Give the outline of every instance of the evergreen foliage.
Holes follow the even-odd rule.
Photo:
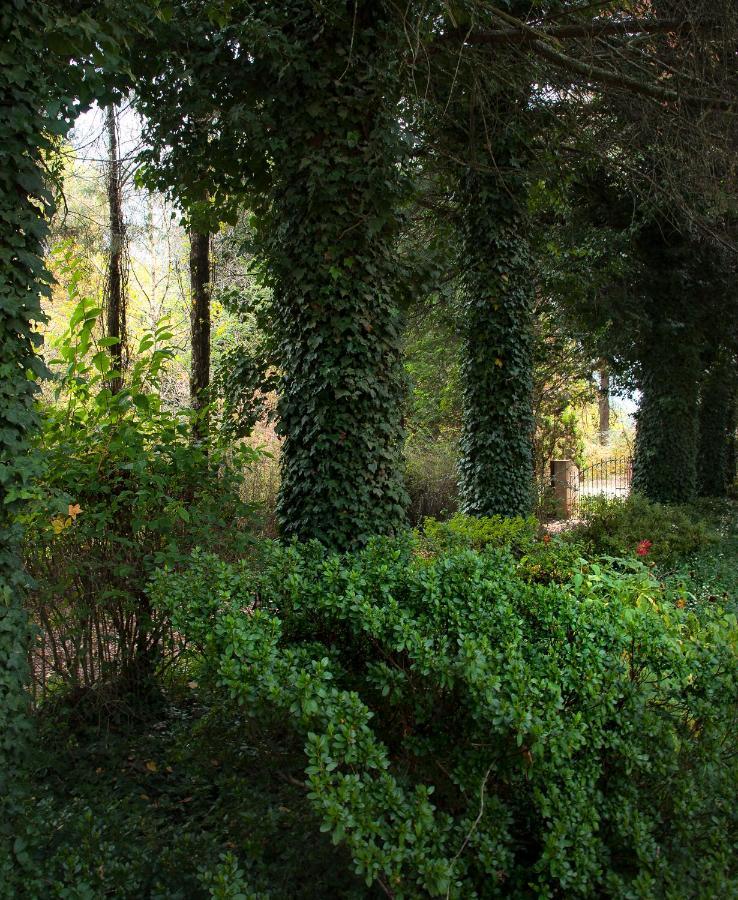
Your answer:
[[[705,584],[697,592],[654,573],[719,541],[683,502],[725,491],[735,471],[736,369],[734,263],[722,249],[735,241],[734,134],[715,136],[736,105],[735,16],[731,0],[593,8],[574,2],[410,2],[401,8],[391,0],[228,0],[10,0],[0,7],[0,748],[0,895],[165,892],[153,862],[121,864],[88,810],[66,833],[90,838],[71,852],[28,820],[29,656],[43,696],[74,702],[78,688],[154,675],[163,659],[186,680],[191,665],[247,713],[305,744],[305,798],[370,889],[395,897],[551,896],[680,897],[695,883],[708,897],[737,894],[735,784],[736,622]],[[69,329],[59,344],[57,394],[39,405],[41,304],[52,290],[44,261],[58,146],[80,110],[117,103],[133,85],[148,122],[143,180],[175,198],[187,223],[203,234],[248,216],[242,250],[258,273],[252,315],[269,323],[251,349],[263,369],[257,382],[245,354],[224,355],[226,388],[223,418],[254,409],[252,388],[277,391],[282,473],[278,510],[283,543],[251,540],[242,476],[258,453],[242,445],[193,440],[189,414],[169,407],[158,380],[172,335],[160,326],[144,337],[128,373],[118,371],[115,337],[97,341],[100,307],[79,296]],[[530,194],[544,141],[599,160],[588,183],[586,238],[572,250],[581,266],[541,265],[544,284],[568,283],[594,333],[573,355],[578,379],[588,350],[641,393],[632,498],[627,504],[603,503],[571,539],[550,538],[531,517],[534,457],[533,377],[540,343],[551,357],[558,330],[533,326],[536,252],[560,247],[530,233]],[[462,514],[408,533],[402,457],[406,395],[404,311],[418,293],[444,292],[435,340],[423,342],[422,377],[455,406],[460,381],[464,415],[421,402],[414,413],[436,437],[460,420]],[[205,869],[190,868],[187,890],[255,897],[236,854],[221,855],[225,819],[202,841]],[[419,209],[442,213],[428,241],[404,226]],[[80,807],[47,797],[39,805],[66,829]],[[109,249],[122,252],[117,188]],[[707,167],[687,161],[689,146],[705,147]],[[168,880],[187,849],[187,837],[169,859]],[[445,369],[426,364],[452,344]],[[27,609],[46,634],[34,645]],[[38,649],[64,645],[61,665]],[[556,196],[540,217],[561,221]],[[456,497],[449,477],[437,507]],[[217,556],[191,550],[218,542]],[[48,848],[51,868],[35,872]],[[228,435],[242,437],[245,414]]]
[[[701,361],[705,340],[696,293],[695,268],[699,266],[698,246],[659,219],[641,229],[635,246],[644,264],[637,284],[639,306],[637,347],[638,383],[642,395],[638,411],[632,489],[653,501],[664,503],[684,503],[694,499],[697,489],[698,407]]]
[[[396,121],[397,75],[395,35],[385,26],[383,4],[359,4],[356,20],[350,14],[330,16],[316,46],[311,16],[301,34],[300,58],[283,78],[280,119],[285,137],[275,152],[279,159],[269,214],[259,226],[270,283],[274,291],[282,383],[278,400],[279,430],[284,436],[278,516],[285,536],[316,537],[333,547],[362,545],[372,534],[392,532],[403,525],[407,498],[402,482],[401,453],[403,434],[401,419],[405,380],[401,354],[402,317],[398,303],[399,262],[396,246],[400,219],[398,209],[405,183],[400,166],[402,146]]]
[[[26,657],[30,631],[20,595],[25,583],[20,563],[20,530],[15,517],[20,510],[33,469],[28,456],[27,433],[37,424],[32,408],[35,385],[27,376],[28,370],[41,374],[43,370],[35,351],[39,338],[32,325],[42,319],[40,297],[47,280],[42,258],[42,245],[46,230],[42,207],[50,202],[39,165],[40,145],[47,128],[42,108],[49,99],[43,42],[37,37],[44,27],[43,9],[29,2],[16,9],[6,5],[0,12],[0,34],[3,46],[0,91],[5,99],[0,109],[0,127],[3,137],[0,159],[0,266],[0,485],[2,492],[0,499],[0,796],[5,807],[0,816],[0,853],[8,852],[9,823],[29,726],[25,684],[28,675]]]
[[[45,371],[36,349],[41,339],[34,326],[43,319],[39,298],[48,292],[48,277],[42,257],[51,197],[40,165],[43,152],[51,148],[55,135],[66,131],[69,109],[50,71],[46,30],[49,11],[43,3],[19,2],[0,8],[0,95],[0,133],[2,137],[0,152],[0,289],[0,803],[0,855],[8,851],[4,841],[10,837],[29,728],[28,699],[25,692],[29,627],[22,603],[22,590],[26,586],[19,555],[21,532],[17,517],[28,494],[35,467],[28,453],[28,433],[38,424],[32,405],[37,386],[31,376],[40,377]]]
[[[640,387],[642,395],[638,413],[632,488],[649,499],[664,503],[683,503],[695,498],[697,483],[699,350],[679,326],[660,322],[655,327],[640,365],[641,371]]]
[[[583,520],[564,537],[587,547],[587,553],[625,558],[639,556],[646,562],[657,564],[662,570],[691,558],[698,552],[710,546],[716,540],[714,531],[696,510],[688,507],[656,503],[634,494],[626,499],[601,497],[590,499],[583,513]]]
[[[4,100],[0,107],[0,266],[0,606],[0,800],[4,806],[0,820],[0,836],[4,839],[11,835],[15,802],[21,785],[26,742],[29,732],[28,701],[25,689],[30,632],[21,594],[26,585],[19,554],[21,531],[18,518],[29,495],[37,464],[29,454],[28,436],[38,425],[32,402],[45,369],[37,350],[41,338],[35,326],[43,320],[40,298],[49,293],[49,277],[42,258],[53,200],[43,161],[52,159],[56,140],[67,132],[77,112],[96,97],[102,100],[120,71],[121,51],[134,28],[145,29],[149,14],[145,3],[130,3],[125,10],[96,2],[91,10],[69,11],[65,4],[17,0],[0,8],[0,93]],[[22,855],[22,844],[15,844],[16,855]],[[104,57],[107,77],[99,69]]]

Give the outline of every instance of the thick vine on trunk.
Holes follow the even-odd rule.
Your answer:
[[[21,554],[22,531],[19,518],[37,473],[29,452],[29,436],[38,425],[33,405],[38,383],[27,376],[29,372],[40,378],[46,372],[36,346],[41,342],[37,325],[44,320],[40,297],[49,295],[49,277],[43,258],[51,198],[44,181],[40,150],[49,148],[45,110],[49,91],[48,53],[44,43],[45,14],[40,4],[18,3],[0,6],[0,33],[8,64],[0,67],[0,128],[3,162],[0,166],[0,398],[0,882],[12,894],[13,887],[4,885],[12,860],[27,779],[28,741],[31,731],[28,655],[32,636],[23,600],[26,583]]]
[[[718,353],[709,368],[701,386],[699,425],[699,444],[697,474],[699,496],[725,496],[736,476],[736,404],[738,397],[738,381],[735,356],[725,351]]]
[[[402,472],[402,402],[406,386],[401,347],[403,318],[395,298],[401,273],[396,244],[406,180],[399,163],[404,150],[391,97],[397,89],[396,57],[391,55],[396,35],[384,29],[381,3],[360,3],[340,19],[329,22],[317,41],[309,30],[308,54],[283,90],[282,126],[290,136],[279,157],[269,211],[260,229],[275,301],[282,382],[278,406],[282,446],[278,517],[283,535],[318,539],[339,549],[361,545],[373,534],[392,533],[404,525],[407,501]]]
[[[462,370],[464,408],[460,468],[463,511],[477,515],[525,515],[531,512],[533,479],[532,340],[532,307],[533,295],[531,261],[524,219],[526,196],[523,180],[502,182],[497,174],[469,171],[462,184],[459,207],[463,218],[464,312],[464,344]]]
[[[632,489],[654,501],[666,503],[682,503],[692,500],[696,494],[697,474],[699,348],[690,335],[680,334],[668,319],[653,327],[650,341],[642,354],[641,365],[641,400],[638,414]]]

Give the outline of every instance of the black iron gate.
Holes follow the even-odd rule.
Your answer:
[[[597,497],[614,498],[625,498],[630,493],[633,463],[632,457],[612,457],[597,462],[580,470],[577,482],[573,505],[575,514],[585,511],[588,502]]]

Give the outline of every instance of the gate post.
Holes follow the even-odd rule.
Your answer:
[[[575,479],[576,467],[572,460],[551,460],[551,484],[559,515],[565,519],[570,518],[575,504],[576,496],[576,484]]]

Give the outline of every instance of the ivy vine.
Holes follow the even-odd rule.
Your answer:
[[[694,499],[697,490],[698,404],[704,336],[698,325],[693,259],[696,249],[685,237],[657,219],[642,227],[635,245],[645,265],[636,285],[641,325],[638,346],[638,386],[641,392],[637,420],[632,489],[653,501],[665,503],[684,503]]]
[[[132,3],[122,9],[101,1],[75,13],[65,4],[35,0],[13,0],[0,8],[0,211],[0,805],[0,882],[4,874],[3,863],[13,852],[22,863],[24,847],[15,827],[23,795],[23,774],[30,734],[29,701],[26,689],[31,631],[22,600],[26,582],[20,553],[24,502],[29,498],[38,464],[29,451],[29,438],[37,423],[33,404],[39,381],[47,373],[38,349],[42,339],[36,327],[44,318],[40,300],[50,292],[50,277],[44,265],[44,244],[54,203],[47,174],[59,139],[67,133],[79,111],[125,80],[121,47],[126,45],[134,30],[146,27],[148,4]]]
[[[699,356],[697,347],[682,335],[679,328],[665,324],[656,329],[650,345],[651,353],[646,353],[641,363],[641,403],[638,411],[632,489],[655,501],[665,503],[685,503],[695,497],[697,469]]]
[[[40,165],[41,155],[49,140],[45,115],[47,81],[41,43],[36,36],[45,26],[39,7],[29,2],[4,6],[0,12],[0,91],[4,100],[0,107],[0,328],[0,796],[3,806],[0,822],[0,851],[7,850],[21,794],[20,773],[29,732],[28,697],[25,688],[28,674],[27,659],[30,631],[21,596],[25,583],[20,556],[21,533],[18,518],[35,469],[28,453],[27,436],[36,423],[33,408],[35,384],[27,373],[44,374],[36,350],[39,340],[33,324],[42,320],[40,295],[48,292],[48,277],[42,261],[42,245],[46,232],[45,215],[50,202]]]
[[[463,235],[464,347],[462,366],[463,398],[463,424],[460,461],[461,489],[464,512],[477,515],[526,515],[532,504],[533,466],[532,442],[534,429],[532,402],[532,263],[524,221],[526,205],[526,182],[522,172],[503,181],[497,173],[469,170],[462,182],[460,196]],[[503,154],[495,158],[499,166]]]
[[[279,148],[279,163],[269,212],[260,223],[259,234],[274,295],[282,376],[278,406],[280,431],[284,436],[278,516],[285,536],[316,537],[331,546],[348,547],[363,543],[373,534],[392,532],[404,524],[406,500],[401,471],[402,426],[400,410],[406,382],[401,351],[402,317],[396,298],[400,273],[396,245],[405,180],[398,165],[403,151],[391,99],[397,88],[392,36],[383,26],[381,5],[363,4],[356,24],[349,15],[331,20],[315,44],[304,30],[305,53],[287,77],[281,116],[289,141]]]

